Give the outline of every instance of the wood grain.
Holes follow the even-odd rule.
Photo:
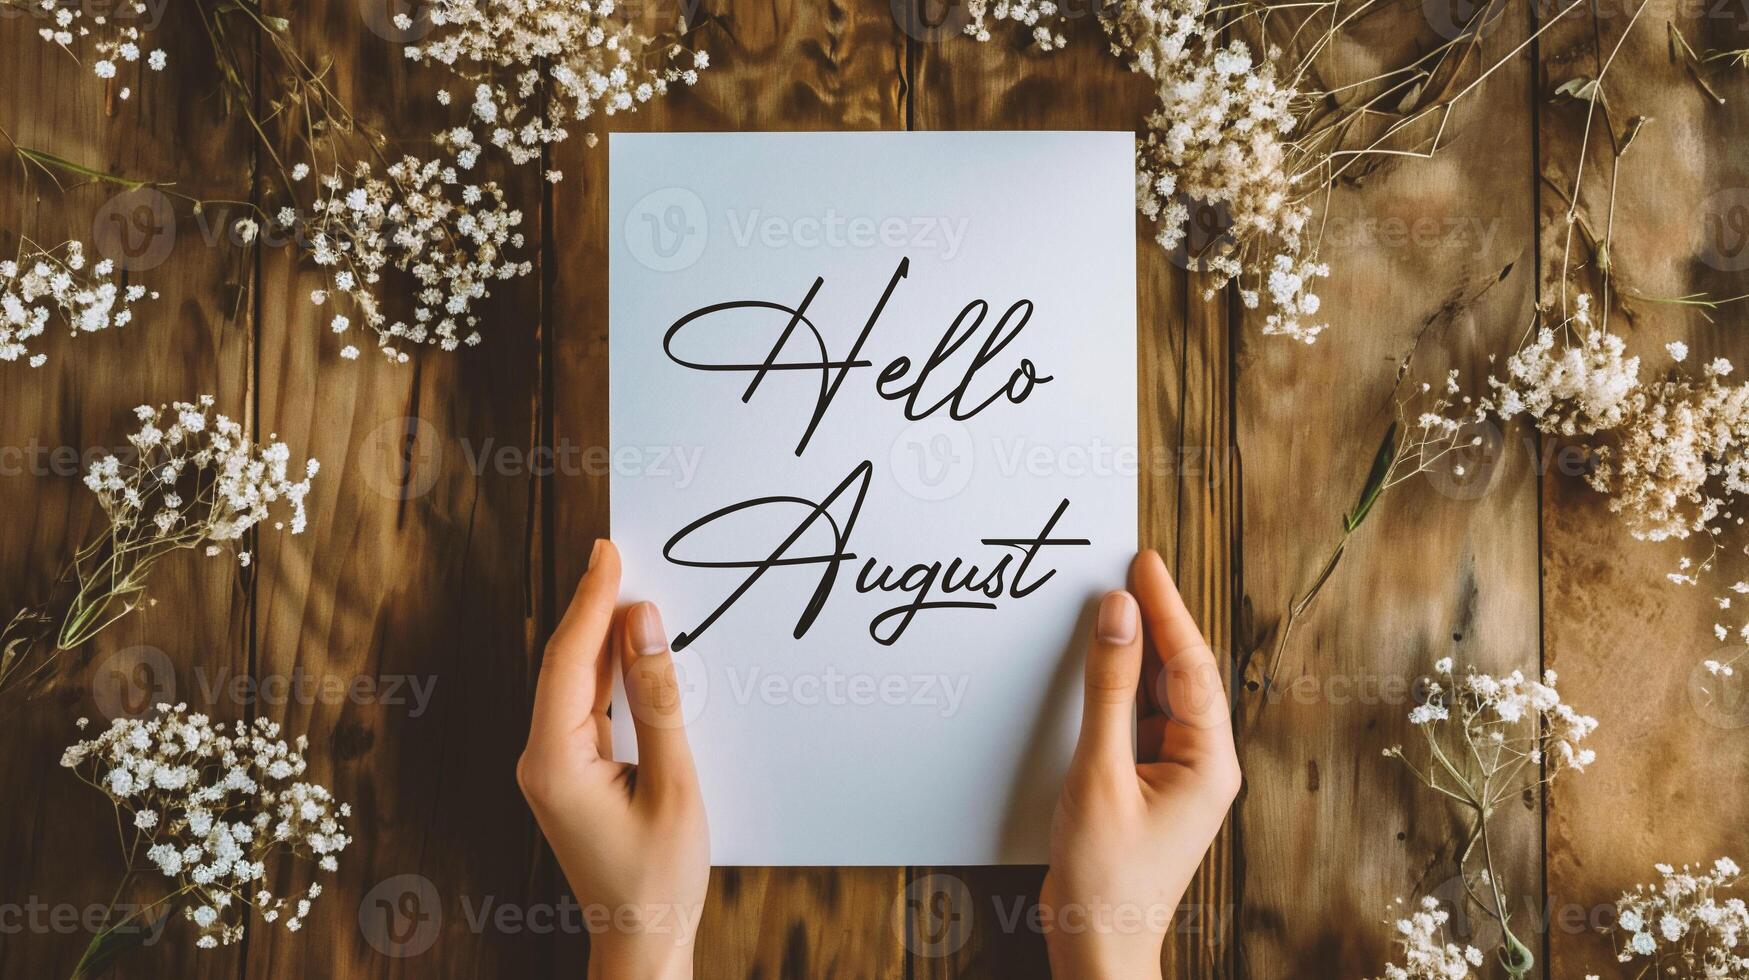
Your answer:
[[[1229,697],[1236,705],[1243,679],[1234,672],[1235,598],[1238,593],[1240,466],[1234,441],[1232,349],[1235,318],[1225,297],[1205,299],[1192,288],[1185,288],[1181,397],[1177,435],[1166,432],[1154,446],[1177,449],[1177,511],[1174,529],[1145,533],[1143,543],[1167,553],[1179,590],[1226,674]],[[1216,839],[1183,900],[1166,948],[1166,977],[1234,977],[1238,967],[1238,905],[1235,825],[1230,821]],[[1160,391],[1171,390],[1164,378],[1155,382]],[[1150,359],[1144,359],[1143,378],[1148,376]],[[1150,513],[1144,495],[1144,516]]]
[[[348,338],[365,351],[357,362],[340,359],[340,344],[306,296],[320,281],[288,250],[263,253],[259,398],[262,414],[285,439],[323,461],[309,507],[323,517],[302,537],[270,537],[263,542],[255,672],[259,678],[310,676],[365,684],[365,696],[302,699],[262,710],[316,736],[310,776],[353,804],[359,825],[335,883],[303,932],[251,931],[249,976],[515,976],[535,973],[554,939],[533,928],[549,900],[536,873],[539,837],[512,775],[526,735],[535,664],[527,622],[537,582],[527,560],[534,484],[526,462],[540,412],[536,279],[494,285],[480,345],[459,355],[421,349],[409,365],[387,364],[358,326]],[[446,76],[410,70],[397,44],[369,29],[370,5],[324,0],[285,7],[302,49],[333,60],[331,82],[363,119],[414,147],[447,118],[431,96]],[[527,169],[509,176],[507,194],[524,205],[530,256],[540,239],[539,184]],[[426,685],[431,697],[423,707],[411,695],[414,684]],[[498,160],[487,160],[482,176],[506,174]]]
[[[1490,353],[1514,346],[1532,307],[1534,257],[1532,127],[1524,116],[1500,116],[1497,106],[1524,103],[1529,69],[1522,57],[1503,68],[1454,115],[1437,157],[1385,166],[1334,195],[1324,241],[1333,276],[1317,284],[1331,327],[1312,348],[1263,336],[1253,315],[1236,331],[1237,445],[1243,464],[1242,568],[1240,750],[1246,785],[1237,808],[1240,974],[1249,977],[1378,975],[1391,950],[1385,916],[1393,896],[1455,895],[1457,817],[1381,751],[1410,741],[1411,684],[1444,655],[1485,669],[1538,668],[1536,478],[1522,452],[1512,449],[1493,462],[1475,458],[1465,479],[1446,470],[1393,488],[1373,510],[1313,606],[1298,620],[1271,686],[1265,678],[1289,601],[1306,590],[1335,546],[1402,392],[1393,383],[1404,366],[1406,385],[1441,381],[1451,367],[1478,384]],[[1355,36],[1320,65],[1325,86],[1370,76],[1429,44],[1429,26],[1399,8],[1358,24]],[[1508,815],[1511,842],[1496,853],[1518,901],[1539,904],[1539,804],[1534,797]],[[1479,63],[1492,64],[1526,36],[1529,21],[1515,11],[1486,37]]]
[[[1549,473],[1543,491],[1544,644],[1567,700],[1599,719],[1596,766],[1553,784],[1548,815],[1549,960],[1552,976],[1610,975],[1614,952],[1596,927],[1613,919],[1613,899],[1636,883],[1657,881],[1654,863],[1703,863],[1745,848],[1741,816],[1749,793],[1739,775],[1749,764],[1749,686],[1707,676],[1700,661],[1732,659],[1743,647],[1712,640],[1713,623],[1740,624],[1712,598],[1749,574],[1740,543],[1729,542],[1721,566],[1694,588],[1674,586],[1664,577],[1684,554],[1703,558],[1705,545],[1692,542],[1657,545],[1633,541],[1574,467]],[[1740,70],[1708,71],[1705,78],[1725,104],[1717,104],[1670,53],[1667,25],[1677,27],[1696,50],[1744,48],[1749,32],[1740,10],[1652,1],[1641,13],[1603,82],[1610,119],[1596,122],[1577,213],[1600,234],[1607,225],[1613,156],[1609,128],[1620,136],[1635,115],[1651,119],[1620,161],[1613,245],[1617,295],[1630,296],[1611,324],[1650,377],[1671,365],[1662,344],[1680,338],[1689,343],[1691,367],[1722,355],[1741,365],[1749,361],[1739,307],[1725,307],[1710,325],[1693,309],[1632,299],[1704,293],[1720,298],[1749,293],[1749,253],[1741,233],[1749,210],[1749,161],[1739,140],[1723,138],[1749,124],[1749,86]],[[1540,212],[1542,299],[1558,306],[1568,227],[1568,200],[1583,144],[1584,104],[1551,101],[1557,87],[1574,77],[1593,77],[1627,30],[1636,2],[1612,18],[1570,17],[1552,27],[1541,46],[1537,90],[1543,190]],[[1596,259],[1580,232],[1572,256],[1578,288],[1597,290]]]
[[[713,61],[696,86],[651,103],[632,116],[615,116],[613,129],[657,131],[891,129],[903,126],[903,35],[880,4],[783,0],[764,5],[702,3],[700,16],[715,21],[698,35]],[[887,980],[903,975],[901,931],[893,926],[902,876],[895,868],[828,869],[716,868],[698,943],[697,975],[703,978],[841,977],[850,980]],[[574,139],[558,151],[568,178],[554,189],[549,249],[548,355],[552,364],[553,444],[583,456],[592,447],[607,447],[607,172],[605,145],[589,151]],[[554,595],[568,596],[583,572],[592,540],[609,532],[608,481],[605,471],[581,467],[552,479]],[[648,15],[666,18],[676,11],[658,1]]]
[[[161,292],[124,328],[73,337],[57,322],[40,341],[51,361],[34,372],[21,362],[0,365],[0,452],[5,454],[0,490],[0,603],[7,612],[39,601],[74,551],[107,526],[93,496],[81,483],[84,462],[126,448],[125,437],[138,427],[131,408],[212,394],[233,417],[246,417],[251,333],[243,252],[208,242],[213,226],[154,189],[118,194],[119,187],[64,176],[65,192],[39,172],[28,179],[9,146],[0,148],[4,206],[0,208],[0,247],[10,259],[20,234],[49,246],[72,239],[87,243],[89,261],[112,258],[132,281]],[[152,573],[147,594],[154,601],[61,662],[64,680],[52,693],[28,703],[5,700],[0,766],[6,817],[0,824],[0,897],[23,931],[0,937],[0,976],[69,976],[122,876],[124,857],[109,802],[57,765],[61,750],[79,736],[72,722],[82,715],[104,728],[113,714],[144,712],[157,699],[203,702],[202,680],[247,670],[248,583],[232,561],[187,552],[164,560]],[[9,78],[0,91],[0,123],[18,142],[115,175],[177,181],[176,191],[195,197],[247,197],[250,153],[242,132],[206,101],[187,96],[212,90],[214,75],[200,58],[199,26],[174,4],[148,41],[167,50],[171,65],[162,75],[125,65],[109,85],[36,36],[39,20],[10,14],[0,19],[0,57]],[[197,952],[177,920],[117,973],[122,976],[233,976],[239,971],[240,950]],[[189,172],[190,157],[214,161],[202,171]],[[149,901],[158,896],[130,891],[122,901]]]

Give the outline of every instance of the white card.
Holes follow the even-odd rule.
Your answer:
[[[624,555],[624,599],[656,599],[675,647],[683,707],[719,865],[1043,864],[1051,815],[1080,719],[1081,664],[1092,603],[1123,580],[1137,541],[1136,326],[1133,135],[1089,132],[615,134],[610,137],[610,357],[612,535]],[[614,709],[615,756],[635,760],[634,732],[621,690]]]

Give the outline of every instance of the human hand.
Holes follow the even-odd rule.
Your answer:
[[[1130,592],[1114,591],[1101,600],[1086,665],[1084,711],[1079,739],[1052,821],[1050,866],[1040,896],[1053,975],[1060,980],[1160,977],[1163,941],[1175,909],[1227,813],[1241,781],[1222,680],[1214,656],[1182,600],[1158,553],[1140,552],[1130,567]],[[1139,683],[1145,693],[1132,745],[1131,720]]]
[[[528,742],[517,766],[517,780],[579,903],[591,938],[590,977],[669,979],[692,977],[692,951],[709,877],[709,844],[705,811],[682,721],[678,682],[659,613],[653,603],[641,602],[616,615],[620,576],[620,556],[610,540],[600,539],[570,605],[546,647],[537,688]],[[609,716],[614,660],[622,664],[641,763],[635,765],[613,762]]]

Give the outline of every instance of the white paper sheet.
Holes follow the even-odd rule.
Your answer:
[[[615,134],[610,138],[610,358],[612,535],[623,552],[625,600],[656,599],[678,648],[683,702],[719,865],[1042,864],[1050,818],[1080,716],[1080,659],[1092,601],[1122,581],[1137,540],[1136,328],[1133,136],[1127,133],[969,133]],[[943,563],[923,601],[994,605],[882,614],[917,601],[916,591],[859,591],[891,564],[888,582]],[[943,588],[976,563],[979,581],[1007,554],[999,595]],[[978,301],[953,336],[965,338],[912,395],[905,394],[967,305]],[[615,754],[635,760],[634,736],[622,695],[615,706]],[[805,300],[805,318],[774,348]],[[774,556],[812,561],[755,568]],[[983,345],[1006,335],[969,375]],[[868,363],[823,371],[820,361]],[[838,490],[823,519],[807,520]]]

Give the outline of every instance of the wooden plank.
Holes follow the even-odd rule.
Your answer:
[[[1523,454],[1514,450],[1491,468],[1473,459],[1469,480],[1420,478],[1396,487],[1373,511],[1314,604],[1295,626],[1272,689],[1262,683],[1290,602],[1310,585],[1336,544],[1394,410],[1397,368],[1409,361],[1408,385],[1440,381],[1450,367],[1478,386],[1489,370],[1486,355],[1513,346],[1532,308],[1534,177],[1526,60],[1519,56],[1455,112],[1436,158],[1393,162],[1335,193],[1324,254],[1333,275],[1317,285],[1331,327],[1312,348],[1260,335],[1258,317],[1247,316],[1237,338],[1237,445],[1243,461],[1240,625],[1235,640],[1244,678],[1238,710],[1240,755],[1247,785],[1236,808],[1240,975],[1377,976],[1393,950],[1385,909],[1392,897],[1455,892],[1457,817],[1381,751],[1417,738],[1406,721],[1412,683],[1442,655],[1493,670],[1538,667],[1536,478]],[[1331,52],[1322,77],[1327,86],[1370,76],[1423,49],[1429,30],[1420,7],[1394,7],[1354,24],[1353,39]],[[1501,816],[1509,843],[1497,848],[1501,874],[1532,908],[1541,900],[1537,804]],[[1526,37],[1526,20],[1514,7],[1483,41],[1478,64],[1492,65]]]
[[[889,129],[903,126],[902,83],[904,39],[882,4],[826,5],[787,1],[761,5],[703,2],[701,13],[722,20],[700,36],[714,58],[696,87],[647,104],[635,116],[614,116],[612,128],[625,131]],[[822,869],[715,868],[698,944],[698,977],[798,977],[889,978],[901,976],[904,962],[890,912],[898,903],[902,875],[894,868]],[[557,152],[567,178],[554,189],[549,254],[549,355],[552,360],[553,444],[582,461],[607,446],[607,160],[604,148],[589,152],[575,139]],[[608,532],[608,480],[600,465],[580,465],[552,480],[554,595],[568,596],[581,576],[593,539]],[[657,2],[651,15],[674,12]]]
[[[1691,589],[1665,580],[1681,554],[1701,555],[1701,546],[1634,542],[1598,495],[1572,473],[1552,473],[1544,483],[1544,648],[1567,700],[1599,719],[1596,766],[1553,785],[1548,810],[1549,962],[1552,976],[1614,975],[1613,949],[1592,927],[1613,918],[1613,899],[1636,883],[1657,881],[1654,863],[1702,863],[1743,850],[1742,814],[1749,790],[1737,775],[1749,768],[1749,694],[1741,667],[1732,681],[1711,678],[1699,664],[1707,658],[1728,660],[1743,647],[1713,640],[1713,623],[1741,624],[1742,612],[1720,612],[1713,597],[1749,575],[1739,540],[1727,532],[1721,566]],[[1742,233],[1749,208],[1749,154],[1733,135],[1749,127],[1749,85],[1739,69],[1706,73],[1724,105],[1714,103],[1670,51],[1666,24],[1675,25],[1697,51],[1742,47],[1740,25],[1715,10],[1656,0],[1648,4],[1606,76],[1604,87],[1618,134],[1633,115],[1653,117],[1622,159],[1612,251],[1619,289],[1654,298],[1705,292],[1720,298],[1744,294],[1749,255]],[[1719,356],[1749,364],[1749,346],[1738,327],[1742,308],[1727,307],[1712,325],[1687,308],[1633,301],[1612,314],[1611,329],[1623,335],[1647,379],[1671,365],[1662,345],[1678,338],[1690,345],[1689,368]],[[1544,104],[1540,110],[1542,289],[1545,300],[1558,299],[1568,198],[1583,139],[1584,106]],[[1637,3],[1593,27],[1591,17],[1574,15],[1550,30],[1541,46],[1539,102],[1569,78],[1596,75],[1598,46],[1608,58]],[[1593,135],[1579,207],[1588,224],[1601,232],[1607,215],[1612,152],[1601,121]],[[1593,266],[1592,255],[1578,247],[1576,261]]]
[[[245,289],[243,252],[205,238],[214,228],[155,190],[119,195],[114,185],[88,183],[61,193],[39,174],[26,185],[10,146],[0,145],[6,204],[0,211],[0,245],[9,259],[21,232],[48,246],[74,238],[91,246],[88,259],[113,258],[133,281],[161,292],[159,300],[141,303],[132,326],[71,338],[58,322],[40,340],[51,361],[35,371],[20,362],[0,365],[0,443],[6,456],[0,472],[0,608],[6,616],[27,603],[39,603],[73,551],[106,527],[95,500],[80,482],[86,450],[118,451],[137,424],[130,409],[211,393],[232,416],[246,416],[251,320],[239,294]],[[7,702],[0,764],[8,812],[0,831],[0,900],[17,905],[23,932],[0,938],[0,975],[68,976],[92,935],[85,916],[99,914],[122,877],[123,858],[109,802],[58,766],[60,751],[78,735],[72,720],[87,715],[95,731],[113,715],[148,709],[157,698],[204,703],[201,680],[246,669],[247,585],[231,560],[186,553],[165,560],[152,572],[147,595],[157,600],[60,662],[60,689],[31,703]],[[250,151],[240,126],[186,93],[211,90],[215,76],[201,57],[198,24],[183,5],[167,5],[163,24],[147,33],[147,46],[167,49],[170,67],[160,74],[124,64],[110,85],[35,35],[43,21],[9,12],[0,19],[0,58],[10,77],[0,89],[0,123],[16,141],[115,174],[178,181],[177,192],[205,198],[247,198]],[[236,975],[240,950],[196,951],[189,925],[177,916],[154,945],[132,953],[115,972],[120,977]],[[162,890],[129,892],[124,902],[162,897]]]
[[[1152,241],[1152,229],[1138,225],[1139,408],[1141,544],[1159,549],[1184,582],[1186,599],[1217,645],[1225,631],[1230,587],[1222,580],[1230,536],[1230,511],[1217,501],[1227,486],[1227,347],[1221,309],[1189,294],[1184,275]],[[1069,20],[1067,48],[1046,54],[1024,49],[1022,29],[999,23],[990,42],[979,44],[959,34],[952,19],[934,26],[921,17],[909,20],[916,68],[914,126],[918,129],[1081,129],[1134,130],[1153,103],[1148,84],[1113,57],[1096,19],[1082,15]],[[928,978],[968,975],[1047,976],[1041,934],[1005,910],[1034,910],[1044,869],[919,868],[911,873],[914,884],[943,876],[964,888],[920,887],[959,899],[968,909],[966,934],[956,942],[925,944],[911,956],[914,975]],[[1228,935],[1202,914],[1230,904],[1224,836],[1189,891],[1164,953],[1167,976],[1223,976],[1229,954]]]
[[[307,297],[320,279],[286,250],[263,256],[260,394],[262,424],[324,463],[311,497],[312,527],[301,537],[272,539],[262,550],[256,674],[260,680],[304,676],[360,685],[361,695],[298,698],[263,710],[312,735],[311,775],[354,806],[355,840],[302,933],[267,927],[251,933],[247,974],[254,976],[528,976],[537,971],[554,940],[538,928],[549,900],[537,871],[539,838],[512,774],[526,735],[535,664],[528,622],[537,575],[528,567],[528,542],[536,535],[529,450],[539,419],[538,277],[494,285],[479,346],[452,353],[418,346],[409,365],[387,364],[359,326],[348,339],[364,349],[359,361],[340,359],[341,341],[325,329],[332,307],[315,310]],[[447,75],[408,69],[400,48],[350,0],[274,4],[288,18],[301,51],[333,62],[329,82],[362,118],[423,154],[441,121],[460,118],[437,107],[433,93]],[[523,211],[530,259],[540,242],[541,187],[532,169],[510,172],[497,153],[487,153],[477,174],[499,177]],[[406,278],[390,271],[392,302],[406,302]]]
[[[1147,542],[1167,553],[1178,587],[1226,674],[1230,700],[1243,680],[1233,672],[1234,600],[1238,593],[1239,459],[1234,449],[1232,332],[1234,319],[1225,296],[1207,300],[1186,288],[1180,407],[1178,414],[1177,519],[1175,534],[1160,534],[1160,543]],[[1230,820],[1213,844],[1182,902],[1167,949],[1167,976],[1204,978],[1233,976],[1237,961],[1235,926],[1237,916],[1234,826]],[[1167,379],[1160,379],[1161,393],[1169,391]],[[1175,553],[1165,550],[1175,542]]]

